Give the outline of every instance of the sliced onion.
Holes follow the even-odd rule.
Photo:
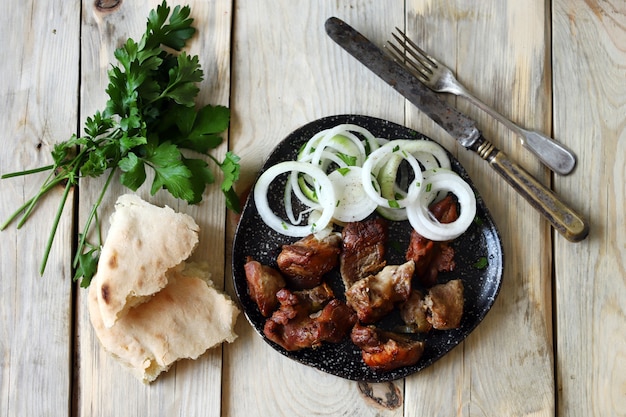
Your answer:
[[[432,240],[453,240],[467,229],[475,217],[476,203],[473,191],[457,174],[449,170],[450,162],[446,150],[436,143],[428,140],[388,140],[376,138],[366,129],[356,125],[342,124],[315,134],[298,153],[298,161],[286,161],[271,167],[260,176],[254,191],[254,198],[260,215],[269,227],[282,234],[295,237],[302,237],[311,233],[322,236],[334,232],[333,223],[339,224],[366,219],[375,209],[385,218],[400,221],[408,219],[414,229],[423,236]],[[460,217],[454,222],[441,225],[427,209],[431,203],[448,192],[455,194],[461,207]],[[289,220],[285,221],[276,215],[269,206],[267,195],[272,182],[281,174],[289,174],[284,191],[284,208]],[[292,203],[293,195],[306,207],[295,216]],[[301,225],[306,217],[307,225]],[[406,160],[408,164],[402,164],[402,160]]]
[[[342,153],[356,158],[356,165],[361,166],[366,157],[366,148],[361,139],[352,132],[360,133],[365,139],[367,146],[370,150],[378,148],[378,142],[370,132],[365,129],[355,125],[347,124],[341,124],[329,129],[327,129],[314,135],[305,145],[298,155],[298,160],[309,161],[314,164],[319,164],[322,160],[322,152],[338,153]]]
[[[329,167],[345,167],[349,165],[354,165],[361,166],[366,158],[366,148],[359,137],[349,131],[356,126],[343,124],[330,129],[325,130],[313,136],[306,144],[298,154],[298,161],[307,162],[319,167],[325,172],[329,173]],[[316,201],[313,190],[309,185],[310,179],[305,177],[299,179],[298,176],[292,175],[290,181],[296,195],[302,200]],[[342,157],[343,155],[355,159],[349,163]],[[368,135],[373,138],[371,134]]]
[[[344,169],[339,169],[332,172],[329,177],[334,187],[335,195],[337,199],[334,216],[335,219],[341,222],[350,222],[363,220],[376,210],[377,206],[376,202],[369,198],[362,185],[362,168],[358,167],[349,167]]]
[[[285,235],[295,237],[303,237],[309,234],[318,232],[326,227],[330,222],[334,214],[336,201],[334,189],[332,183],[321,169],[317,167],[307,163],[295,161],[285,161],[272,166],[265,171],[258,179],[254,191],[254,198],[257,209],[262,219],[269,227],[278,232]],[[293,172],[301,172],[308,175],[315,180],[315,186],[319,204],[322,211],[320,216],[315,223],[301,226],[291,223],[277,216],[272,210],[269,205],[268,198],[269,186],[279,175]]]
[[[451,165],[450,160],[444,148],[436,142],[429,140],[398,139],[393,141],[398,147],[405,151],[414,155],[421,163],[421,159],[417,156],[420,154],[434,156],[436,159],[440,168],[450,169]]]
[[[476,201],[474,193],[470,185],[454,172],[446,170],[438,170],[428,175],[421,194],[415,204],[408,206],[406,210],[407,216],[411,225],[421,236],[434,241],[446,241],[455,239],[466,231],[474,220],[476,213]],[[457,197],[460,208],[459,218],[452,223],[440,223],[427,208],[441,190],[451,192]]]
[[[422,171],[416,159],[409,153],[404,152],[396,146],[395,141],[391,141],[376,150],[370,154],[363,165],[362,175],[363,187],[368,196],[380,206],[384,208],[403,208],[415,201],[418,196],[422,181]],[[412,192],[408,192],[407,197],[400,199],[396,199],[391,196],[387,198],[383,197],[379,191],[375,189],[375,184],[379,184],[377,178],[379,171],[391,157],[392,158],[400,157],[406,160],[410,165],[414,172],[414,180],[409,186]],[[391,181],[395,183],[395,175]]]
[[[379,144],[378,139],[371,134],[367,129],[357,125],[351,124],[344,124],[336,126],[346,131],[359,133],[365,138],[368,149],[370,153],[379,148]]]
[[[412,140],[398,139],[392,141],[399,150],[412,154],[418,161],[425,170],[440,168],[450,169],[451,165],[448,155],[440,145],[430,140]],[[381,193],[383,197],[392,198],[395,193],[394,187],[397,174],[402,158],[398,155],[394,155],[388,159],[386,163],[382,166],[378,177],[381,188]]]
[[[311,163],[317,165],[321,163],[323,153],[329,148],[333,149],[337,152],[352,156],[356,158],[356,164],[361,165],[365,159],[366,155],[366,151],[365,147],[359,138],[348,131],[338,130],[335,128],[328,132],[319,142],[315,147],[315,149],[311,155]],[[352,146],[347,146],[341,141],[346,138]]]
[[[381,216],[388,220],[395,221],[403,221],[407,220],[406,208],[392,209],[393,208],[381,207],[379,206],[376,210]]]

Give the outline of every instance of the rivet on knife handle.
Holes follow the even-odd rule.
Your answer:
[[[508,156],[485,139],[475,150],[499,174],[536,209],[544,216],[559,233],[571,242],[579,242],[587,237],[589,230],[588,225],[580,215],[575,212],[560,200],[558,196],[546,187],[520,166],[510,160]]]

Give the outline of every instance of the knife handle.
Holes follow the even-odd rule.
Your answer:
[[[489,163],[492,168],[550,222],[553,227],[569,241],[578,242],[586,238],[589,231],[589,226],[582,217],[562,202],[556,194],[546,187],[520,166],[514,162],[503,152],[484,139],[474,150],[485,160]]]

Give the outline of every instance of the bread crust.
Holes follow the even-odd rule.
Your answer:
[[[91,285],[95,289],[101,316],[105,326],[110,328],[133,307],[144,302],[167,285],[167,272],[188,258],[198,244],[199,227],[191,216],[181,213],[177,213],[167,206],[162,208],[151,204],[132,194],[127,194],[119,197],[115,205],[115,212],[111,218],[111,225],[101,253],[96,274]]]

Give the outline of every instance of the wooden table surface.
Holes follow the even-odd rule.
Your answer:
[[[618,0],[445,0],[274,1],[190,0],[198,32],[189,50],[198,55],[206,75],[199,101],[231,107],[231,126],[219,155],[230,149],[241,157],[240,193],[251,185],[265,157],[282,138],[301,125],[324,116],[349,113],[377,116],[416,129],[434,138],[457,156],[469,173],[491,211],[500,232],[506,256],[502,290],[487,317],[465,341],[428,369],[390,384],[363,384],[338,378],[286,359],[263,341],[241,315],[236,326],[238,340],[206,352],[199,360],[180,362],[150,386],[143,385],[103,352],[89,323],[85,291],[72,284],[72,243],[104,180],[86,180],[70,195],[44,276],[38,275],[39,262],[62,190],[55,190],[20,231],[12,225],[0,234],[0,416],[496,416],[626,416],[626,185],[626,3]],[[105,87],[114,49],[128,37],[140,38],[147,16],[159,1],[5,0],[0,19],[1,59],[0,66],[0,173],[6,173],[50,164],[52,145],[81,131],[85,118],[105,106]],[[552,231],[545,220],[476,155],[463,149],[447,134],[335,44],[325,35],[324,22],[329,16],[341,17],[381,46],[398,25],[451,68],[476,95],[525,127],[547,132],[578,153],[577,170],[567,178],[550,174],[505,128],[462,99],[448,99],[476,120],[484,135],[552,189],[590,222],[590,235],[581,243],[571,243]],[[201,227],[201,243],[193,258],[209,260],[215,280],[233,295],[230,263],[232,240],[237,218],[226,212],[219,189],[209,189],[201,206],[186,206],[160,192],[152,198],[144,187],[137,193],[157,204],[168,204],[195,217]],[[0,180],[0,221],[4,219],[37,190],[43,176]],[[125,190],[115,183],[103,203],[101,219],[109,218],[114,200]]]

